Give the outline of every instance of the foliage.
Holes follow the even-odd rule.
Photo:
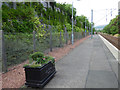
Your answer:
[[[4,35],[5,39],[5,45],[6,55],[7,61],[7,65],[10,66],[21,63],[22,62],[27,60],[29,55],[29,54],[33,53],[33,35],[31,32],[30,34],[26,33],[17,33],[11,34],[13,33],[6,33],[6,31]],[[59,32],[55,29],[56,27],[51,29],[52,33],[52,48],[56,48],[57,46],[57,48],[65,45],[66,43],[66,37],[68,42],[71,41],[71,32],[67,32],[67,33],[66,35],[64,31],[62,32],[61,33],[61,40],[60,37],[60,32]],[[35,35],[35,41],[36,41],[35,43],[36,51],[45,52],[45,53],[49,51],[50,45],[50,32],[48,31],[51,31],[47,29],[46,34],[42,37],[38,37],[37,32]],[[85,35],[82,35],[83,29],[82,32],[78,32],[74,34],[75,40],[82,38]]]
[[[115,17],[117,18],[112,19],[108,25],[104,27],[105,28],[101,31],[104,33],[112,34],[113,35],[118,34],[118,30],[119,32],[118,27],[118,16]]]
[[[43,37],[45,35],[46,31],[45,32],[46,26],[44,23],[42,26],[41,22],[40,22],[38,17],[33,17],[31,20],[32,23],[33,21],[33,27],[34,29],[32,30],[36,31],[36,32],[38,36],[39,37]]]
[[[49,62],[50,60],[54,65],[55,63],[55,58],[54,58],[50,56],[44,56],[44,54],[40,52],[34,52],[36,53],[30,54],[31,59],[32,57],[33,62],[29,64],[24,65],[24,67],[40,67],[40,66],[45,64]]]
[[[76,26],[80,28],[83,28],[85,31],[85,24],[87,29],[88,27],[87,32],[90,30],[91,30],[91,24],[88,20],[86,16],[82,15],[80,16],[76,16]]]
[[[55,58],[51,56],[45,56],[45,59],[47,62],[50,61],[54,64],[55,64]]]
[[[79,27],[75,26],[75,32],[81,32],[81,29]]]
[[[32,68],[36,68],[41,66],[41,64],[35,64],[29,65],[31,64],[26,64],[22,67],[29,67],[30,66]]]
[[[39,32],[39,36],[44,36],[45,32],[44,33],[43,26],[41,25],[45,24],[50,25],[57,26],[59,32],[62,31],[63,31],[64,27],[63,25],[67,25],[65,26],[69,29],[66,29],[71,32],[71,25],[72,9],[72,5],[70,4],[65,4],[67,3],[62,4],[54,2],[50,2],[50,4],[52,8],[45,8],[42,3],[35,2],[31,2],[31,4],[30,6],[30,2],[25,2],[25,4],[19,2],[15,3],[17,4],[17,9],[14,9],[13,7],[13,3],[11,2],[7,5],[4,3],[3,2],[2,9],[2,23],[3,23],[2,27],[5,32],[12,32],[12,33],[16,32],[20,32],[24,33],[25,32],[30,33],[34,30],[38,31]],[[83,16],[75,16],[76,14],[76,10],[77,9],[73,8],[73,13],[74,21],[76,18],[76,26],[80,28],[84,28],[85,26],[85,19],[86,17],[82,15]],[[86,25],[88,26],[89,24],[88,19]]]
[[[70,23],[66,23],[65,25],[67,29],[67,32],[71,32],[72,31],[72,27]]]
[[[17,6],[15,10],[13,7],[13,2],[6,2],[7,4],[7,6],[4,2],[2,5],[2,29],[4,30],[5,36],[4,34],[5,40],[5,45],[8,63],[8,67],[9,66],[20,63],[28,59],[28,55],[33,52],[33,33],[32,35],[33,30],[35,31],[36,51],[39,51],[44,52],[44,51],[49,49],[50,47],[50,31],[52,32],[52,48],[62,46],[60,45],[61,43],[63,47],[64,46],[66,39],[66,37],[69,42],[71,39],[71,35],[72,27],[71,23],[72,9],[72,5],[70,4],[66,4],[54,3],[50,2],[50,6],[51,4],[52,8],[45,7],[41,4],[43,3],[33,2],[25,2],[23,5],[23,2],[16,2]],[[76,18],[76,24],[74,27],[74,32],[84,32],[84,20],[85,16],[81,16],[80,19],[75,16],[76,14],[76,10],[74,7],[73,9],[74,15],[73,13],[74,21]],[[80,37],[80,33],[75,35],[76,38],[74,39],[78,39],[82,37],[82,34]],[[65,25],[66,26],[67,34],[69,35],[65,36]],[[40,61],[38,57],[37,61]],[[53,27],[50,29],[49,26]],[[61,32],[61,36],[60,34]]]
[[[114,37],[120,37],[120,34],[115,34]]]
[[[30,56],[35,62],[37,59],[38,58],[43,58],[44,56],[44,54],[40,52],[36,52],[32,54],[30,54]]]
[[[34,23],[30,22],[31,18],[35,16],[34,9],[26,6],[25,5],[18,7],[17,8],[17,9],[10,8],[4,4],[3,3],[2,10],[2,18],[3,26],[2,27],[5,32],[13,32],[11,33],[16,32],[29,32],[27,33],[32,32],[32,27],[33,29],[32,24]]]
[[[93,35],[94,33],[95,32],[96,32],[95,28],[93,28]]]

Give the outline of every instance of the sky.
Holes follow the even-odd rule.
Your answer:
[[[82,0],[76,1],[78,0],[56,0],[56,2],[63,3],[65,2],[69,4],[72,4],[72,1],[73,1],[73,5],[75,9],[76,7],[77,14],[75,14],[79,16],[81,15],[85,15],[88,19],[91,23],[91,9],[93,9],[93,21],[95,25],[93,26],[105,25],[109,24],[110,20],[116,17],[117,14],[118,16],[118,3],[120,0]],[[111,14],[112,11],[112,16]]]

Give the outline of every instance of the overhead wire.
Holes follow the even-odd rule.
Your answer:
[[[106,15],[105,16],[98,20],[95,24],[99,22],[105,18],[106,18]],[[110,11],[110,13],[106,14],[108,15],[112,14],[111,13]],[[117,9],[115,9],[112,11],[113,12]]]
[[[105,18],[105,16],[107,21],[107,16],[111,14],[112,17],[114,11],[118,9],[114,8],[107,8],[108,13],[109,12],[111,12],[107,14],[107,12],[106,13],[106,15],[97,21],[95,24],[99,22]],[[103,11],[107,11],[106,10],[107,9],[101,9],[97,10],[94,10],[95,14],[96,13]],[[118,4],[114,4],[113,7],[117,5]],[[112,9],[113,10],[111,10],[111,9]],[[109,10],[110,10],[110,11],[109,11]]]

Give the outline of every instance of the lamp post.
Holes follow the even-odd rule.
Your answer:
[[[118,3],[118,28],[119,32],[118,32],[120,35],[120,0]],[[119,64],[120,64],[120,60],[118,59]],[[120,40],[119,38],[118,43]],[[119,67],[120,69],[120,66],[118,66]],[[120,78],[119,81],[120,83]],[[119,53],[119,55],[120,55],[120,54]],[[120,89],[120,86],[119,87]]]
[[[74,38],[73,29],[73,0],[72,3],[72,46],[74,42]]]
[[[85,20],[85,38],[86,36],[86,30],[87,32],[86,27],[86,17]]]
[[[74,39],[73,28],[73,0],[72,2],[72,46],[74,43]],[[79,1],[81,0],[76,0]]]
[[[91,40],[93,37],[93,8],[91,11]]]
[[[88,27],[87,28],[89,31],[89,36],[90,34],[90,24],[88,22]],[[89,22],[89,18],[91,17],[86,18],[88,19]]]

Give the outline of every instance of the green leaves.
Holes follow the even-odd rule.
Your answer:
[[[44,56],[44,54],[40,52],[36,52],[32,54],[30,54],[30,59],[31,57],[33,61],[31,65],[29,66],[33,65],[34,66],[38,65],[37,66],[45,64],[49,62],[50,60],[54,65],[55,63],[55,58],[54,58],[50,56]],[[27,64],[27,66],[28,66],[28,65]]]
[[[67,23],[65,25],[67,29],[68,32],[71,32],[72,31],[72,27],[71,24]]]
[[[62,25],[66,25],[68,33],[72,31],[71,21],[72,13],[72,5],[70,4],[65,4],[55,3],[51,2],[50,4],[52,8],[45,8],[42,3],[34,2],[31,3],[31,7],[30,4],[30,2],[25,2],[25,4],[19,2],[15,3],[17,4],[17,9],[13,9],[13,4],[12,2],[8,3],[10,7],[6,6],[8,5],[3,4],[2,8],[2,12],[3,18],[2,16],[3,23],[2,21],[3,25],[2,27],[5,32],[9,32],[13,33],[15,32],[30,33],[34,30],[36,31],[39,37],[44,37],[44,36],[46,32],[45,29],[47,28],[41,25],[45,24],[53,26],[55,26],[58,32],[63,32],[64,30],[64,26]],[[80,28],[85,28],[85,21],[86,17],[82,15],[83,16],[75,16],[76,14],[76,10],[77,9],[73,8],[73,13],[74,21],[76,18],[76,25],[75,29],[76,31],[80,31],[79,27]],[[88,20],[86,20],[86,25],[89,26],[89,24],[90,24]]]
[[[23,5],[19,6],[17,6],[17,9],[10,8],[4,4],[3,3],[2,10],[2,18],[3,26],[2,27],[5,32],[13,32],[11,33],[16,32],[29,32],[27,33],[32,32],[32,26],[31,28],[32,24],[31,26],[32,23],[30,22],[31,18],[35,16],[36,13],[35,13],[33,8]]]
[[[32,54],[31,53],[30,58],[31,58],[35,61],[37,61],[40,57],[42,59],[44,56],[44,54],[40,52],[36,52]]]
[[[108,25],[104,27],[104,30],[103,28],[102,32],[114,35],[117,34],[118,34],[118,16],[115,17],[117,18],[112,19]]]

